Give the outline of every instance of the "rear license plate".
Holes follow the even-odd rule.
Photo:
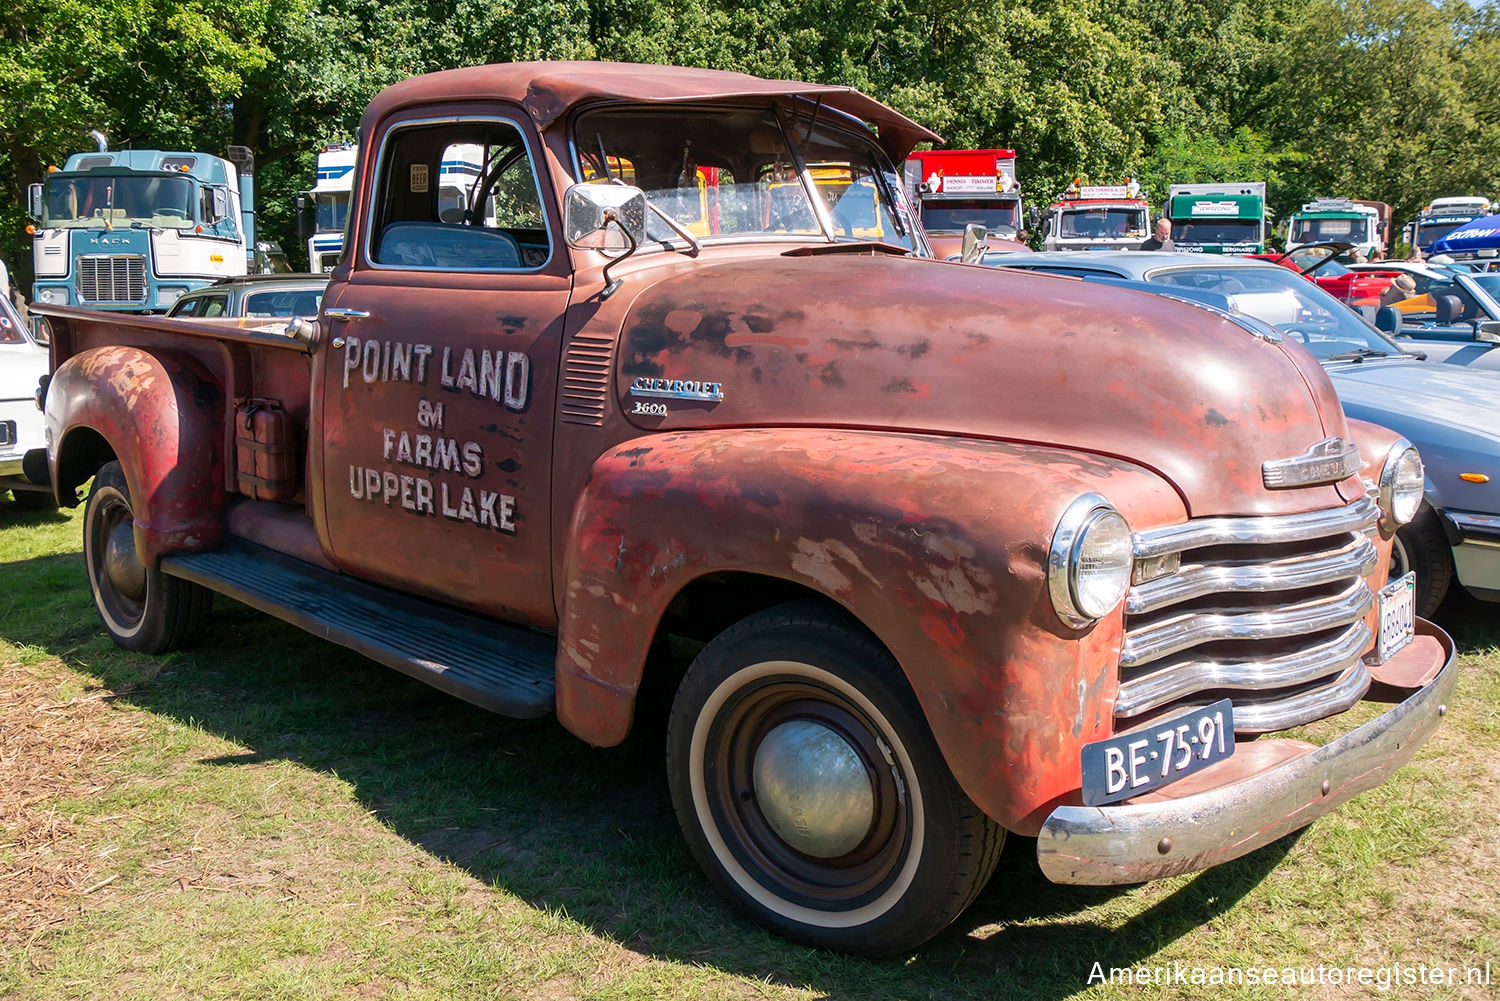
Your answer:
[[[1377,657],[1382,663],[1393,656],[1414,639],[1414,613],[1415,573],[1410,571],[1402,577],[1387,584],[1379,593],[1379,634],[1377,640]]]
[[[1205,708],[1194,710],[1143,729],[1085,745],[1082,750],[1082,797],[1084,805],[1095,806],[1117,802],[1158,788],[1233,755],[1235,749],[1232,702],[1227,698]]]

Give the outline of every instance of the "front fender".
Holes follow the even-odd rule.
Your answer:
[[[613,745],[625,737],[648,646],[669,603],[688,583],[705,574],[737,570],[787,580],[819,592],[851,612],[884,643],[900,663],[953,774],[980,808],[1011,830],[1034,834],[1054,804],[1080,788],[1079,747],[1110,734],[1123,620],[1116,613],[1079,632],[1058,620],[1046,591],[1045,570],[1051,535],[1065,507],[1083,492],[1094,490],[1112,500],[1135,528],[1185,521],[1183,501],[1161,478],[1123,461],[1026,445],[888,433],[779,429],[681,432],[627,441],[599,458],[574,512],[566,560],[558,662],[558,712],[563,725],[590,742]]]
[[[90,436],[79,433],[87,428],[103,438],[121,464],[133,501],[136,546],[142,562],[153,569],[163,554],[215,548],[221,540],[224,485],[222,452],[224,409],[219,385],[197,361],[167,352],[153,353],[127,346],[105,346],[84,351],[60,364],[47,389],[46,414],[49,473],[61,499],[95,472],[70,460]]]

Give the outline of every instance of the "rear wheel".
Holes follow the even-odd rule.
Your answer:
[[[85,562],[93,599],[111,639],[124,648],[150,653],[159,653],[191,645],[203,633],[213,594],[205,588],[143,566],[137,555],[134,537],[134,514],[129,489],[118,461],[110,461],[96,473],[85,509],[83,535]]]
[[[1391,556],[1390,579],[1394,580],[1410,571],[1416,572],[1415,608],[1418,615],[1429,619],[1440,607],[1451,585],[1454,572],[1451,551],[1434,511],[1424,504],[1413,521],[1398,530],[1394,539]]]
[[[856,624],[814,605],[795,603],[750,616],[712,641],[693,662],[675,697],[668,737],[668,770],[674,805],[692,851],[715,885],[759,922],[792,939],[843,951],[879,956],[910,949],[938,933],[969,905],[994,870],[1005,833],[966,797],[946,767],[905,679],[890,654]]]

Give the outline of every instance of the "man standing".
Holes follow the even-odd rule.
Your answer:
[[[1171,220],[1163,216],[1155,224],[1153,235],[1142,243],[1138,249],[1142,251],[1152,251],[1175,252],[1175,245],[1171,238]]]

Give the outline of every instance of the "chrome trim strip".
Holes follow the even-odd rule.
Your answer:
[[[1133,587],[1127,599],[1127,614],[1138,614],[1213,593],[1280,591],[1331,583],[1352,576],[1367,576],[1378,563],[1377,549],[1366,535],[1358,533],[1337,550],[1264,562],[1243,561],[1230,564],[1213,564],[1185,567],[1176,574],[1155,579]]]
[[[1191,612],[1126,633],[1120,657],[1121,667],[1136,667],[1203,642],[1222,640],[1250,640],[1292,637],[1345,625],[1364,616],[1376,599],[1363,579],[1356,579],[1343,591],[1333,596],[1257,611],[1210,610]]]
[[[1370,628],[1359,619],[1337,637],[1307,649],[1268,659],[1192,660],[1174,664],[1120,686],[1116,704],[1116,717],[1137,716],[1183,697],[1211,689],[1259,690],[1303,684],[1344,671],[1358,662],[1373,640]],[[1240,721],[1241,706],[1235,702],[1236,723]]]
[[[1080,885],[1121,885],[1201,870],[1242,856],[1314,821],[1359,793],[1379,785],[1411,759],[1436,728],[1457,680],[1453,640],[1432,624],[1418,620],[1418,634],[1434,637],[1441,646],[1445,665],[1430,683],[1376,718],[1330,742],[1260,774],[1181,798],[1095,807],[1065,806],[1055,809],[1043,824],[1037,843],[1038,863],[1049,881]]]
[[[1326,509],[1294,515],[1203,518],[1168,527],[1142,531],[1135,534],[1135,557],[1139,559],[1206,546],[1226,544],[1271,544],[1301,541],[1366,529],[1376,523],[1379,511],[1375,501],[1368,496],[1341,508]]]
[[[1234,703],[1235,729],[1237,733],[1263,733],[1276,731],[1322,719],[1347,709],[1359,701],[1369,689],[1372,679],[1362,660],[1357,662],[1330,684],[1288,696],[1278,696],[1259,703],[1246,701]]]

